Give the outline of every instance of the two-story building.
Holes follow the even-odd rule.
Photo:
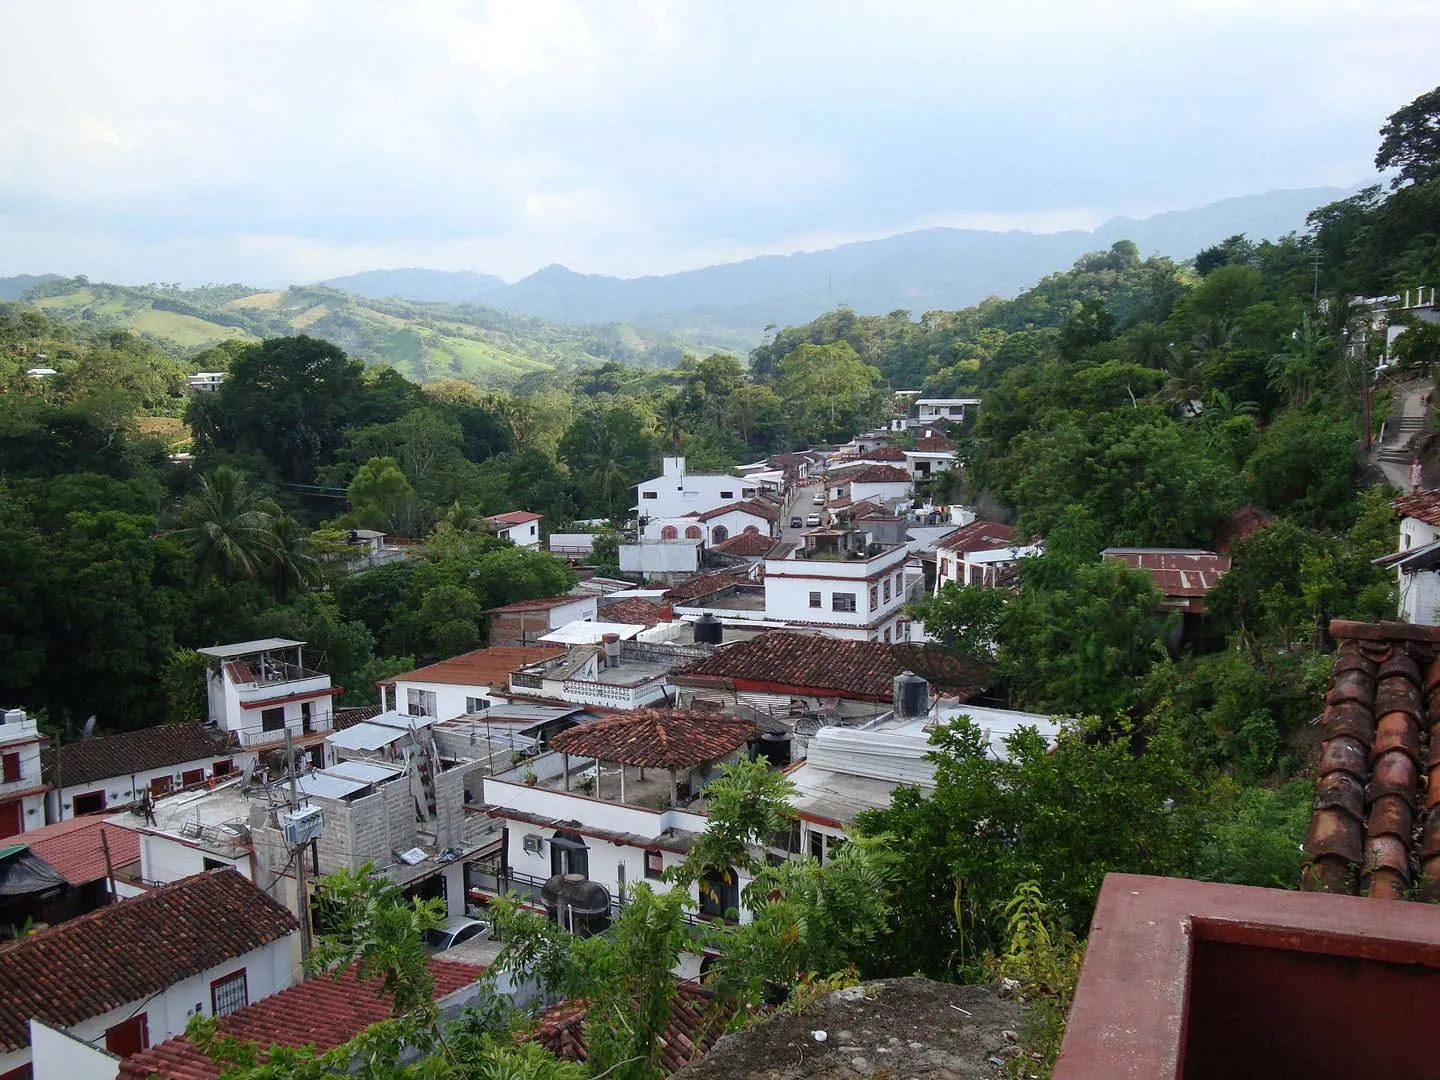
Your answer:
[[[941,398],[920,397],[915,400],[915,415],[906,420],[906,427],[926,427],[941,423],[959,424],[965,420],[968,413],[978,409],[982,399],[971,397]]]
[[[999,570],[1011,565],[1021,557],[1023,545],[1015,544],[1013,527],[1005,524],[981,519],[975,519],[935,541],[936,569],[935,592],[952,583],[962,586],[995,586]],[[1005,556],[998,561],[977,558],[983,553],[999,552]]]
[[[684,456],[662,458],[662,474],[638,485],[635,511],[643,540],[656,541],[661,539],[660,531],[667,522],[694,513],[701,513],[726,504],[752,499],[758,494],[759,486],[756,482],[730,474],[687,473]]]
[[[803,544],[778,557],[764,560],[764,617],[771,622],[815,628],[831,636],[859,640],[899,641],[908,638],[908,621],[903,609],[908,597],[904,570],[910,554],[904,544],[887,545],[870,543],[866,533],[848,529],[816,529],[803,534]]]
[[[505,692],[512,671],[565,657],[566,648],[549,645],[503,646],[474,650],[379,682],[381,711],[393,710],[407,715],[445,720],[464,715],[484,714],[496,694]]]
[[[486,520],[498,538],[508,540],[517,546],[538,550],[541,542],[540,527],[543,516],[529,511],[512,511],[487,517]]]
[[[532,646],[546,635],[573,622],[596,620],[598,599],[596,595],[572,594],[521,601],[487,610],[489,642],[490,647],[507,646]]]
[[[185,878],[0,946],[0,1077],[29,1076],[32,1057],[32,1021],[79,1043],[104,1047],[116,1064],[153,1044],[184,1033],[192,1016],[224,1016],[259,998],[289,987],[297,973],[289,945],[299,926],[295,917],[256,886],[226,868]]]
[[[904,468],[889,464],[858,464],[830,470],[826,477],[827,502],[847,499],[853,502],[870,501],[888,505],[911,498],[913,483],[909,472]]]
[[[42,751],[50,739],[39,732],[35,719],[20,709],[9,709],[0,714],[0,761],[3,765],[3,772],[0,776],[0,838],[16,835],[45,824],[45,798],[48,788],[43,779]]]
[[[957,453],[955,444],[942,436],[916,439],[913,447],[903,452],[905,466],[914,481],[923,482],[934,478],[938,473],[951,471],[957,464]]]
[[[271,638],[198,649],[207,658],[206,683],[209,720],[238,750],[255,752],[283,747],[288,732],[296,746],[309,752],[314,765],[323,765],[323,739],[334,726],[333,701],[345,688],[332,686],[329,675],[303,667],[303,642],[277,638]]]
[[[1440,490],[1422,490],[1396,500],[1391,504],[1400,517],[1397,552],[1380,559],[1378,564],[1395,569],[1398,585],[1398,617],[1404,621],[1432,625],[1440,623]]]

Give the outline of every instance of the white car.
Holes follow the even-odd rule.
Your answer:
[[[441,952],[470,940],[490,938],[491,925],[488,921],[476,919],[465,916],[451,916],[439,925],[424,932],[424,944],[427,952]]]
[[[812,505],[819,506],[824,506],[826,501],[824,494],[819,494],[812,497],[811,501]]]
[[[806,522],[807,527],[818,527],[821,523],[821,518],[819,514],[812,513],[807,517]]]

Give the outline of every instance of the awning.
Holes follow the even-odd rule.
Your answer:
[[[1406,573],[1412,573],[1440,568],[1440,541],[1436,541],[1409,551],[1397,552],[1372,560],[1373,565],[1390,568],[1397,567]]]

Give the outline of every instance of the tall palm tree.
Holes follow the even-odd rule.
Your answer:
[[[201,479],[199,488],[183,501],[180,516],[181,527],[176,535],[194,554],[201,576],[212,576],[226,582],[259,579],[264,572],[271,543],[272,521],[260,498],[241,471],[223,464]]]
[[[1267,366],[1270,385],[1287,396],[1292,404],[1299,405],[1309,400],[1319,388],[1328,341],[1306,313],[1299,329],[1294,332],[1285,350],[1274,355]]]
[[[291,517],[282,514],[271,518],[267,543],[264,558],[263,575],[277,599],[283,599],[312,585],[319,577],[319,563],[311,552],[308,537]]]
[[[661,434],[670,441],[673,453],[678,454],[684,432],[685,407],[677,395],[673,395],[661,400],[656,412]]]

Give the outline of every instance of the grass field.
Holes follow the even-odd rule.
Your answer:
[[[258,293],[228,302],[224,306],[231,309],[272,309],[278,305],[284,296],[283,292],[276,291]]]
[[[170,340],[183,347],[198,348],[223,340],[234,339],[252,339],[254,336],[239,328],[219,325],[190,315],[146,308],[128,314],[126,322],[137,332],[153,334]]]

